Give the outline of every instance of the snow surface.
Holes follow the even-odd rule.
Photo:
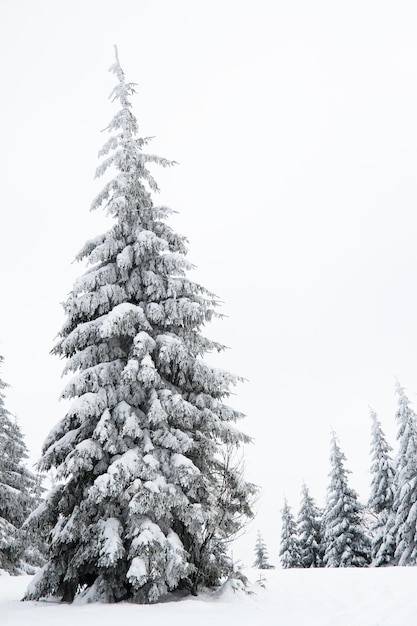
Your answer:
[[[72,605],[49,602],[19,602],[30,580],[30,576],[10,577],[6,575],[0,576],[0,626],[72,626],[76,624],[94,626],[113,626],[118,623],[150,623],[154,626],[161,626],[168,623],[172,626],[206,626],[234,624],[241,626],[273,626],[277,624],[284,626],[394,626],[408,626],[416,623],[417,607],[417,596],[415,592],[417,573],[415,568],[391,567],[387,568],[353,569],[301,569],[265,571],[251,570],[247,572],[254,594],[249,596],[240,591],[233,591],[230,584],[219,594],[190,597],[178,601],[147,606],[124,603],[109,605],[98,604]],[[261,574],[265,581],[265,589],[256,582]]]

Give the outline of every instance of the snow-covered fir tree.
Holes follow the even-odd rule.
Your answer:
[[[269,558],[267,548],[265,542],[262,537],[258,530],[257,537],[255,547],[255,561],[253,567],[260,569],[272,569],[275,567],[269,563]]]
[[[295,568],[301,566],[300,559],[300,554],[298,538],[297,525],[287,500],[284,500],[284,505],[281,512],[282,516],[280,547],[279,553],[281,564],[283,568]]]
[[[395,562],[399,565],[417,565],[417,426],[416,422],[417,418],[403,387],[397,382],[396,391],[398,398],[398,408],[396,414],[398,426],[398,452],[395,465],[396,476],[392,518],[388,518],[385,540],[382,550],[388,551],[395,541]]]
[[[33,564],[39,564],[31,553],[31,549],[26,531],[22,529],[23,523],[33,509],[36,503],[36,481],[35,477],[26,466],[25,462],[28,457],[27,450],[21,430],[17,422],[7,409],[5,405],[5,396],[3,391],[8,385],[0,378],[0,570],[4,570],[10,574],[15,575],[30,571]],[[3,362],[3,357],[0,356],[0,366]]]
[[[232,563],[227,554],[227,544],[251,514],[251,501],[255,488],[244,480],[229,452],[250,440],[233,424],[243,416],[225,403],[238,378],[203,361],[205,353],[223,350],[223,346],[202,335],[202,328],[216,315],[217,297],[186,276],[192,266],[186,258],[186,239],[166,224],[170,209],[154,205],[153,194],[158,188],[147,166],[154,164],[169,166],[171,162],[143,152],[148,140],[138,137],[138,123],[132,111],[130,97],[135,93],[134,84],[127,82],[117,57],[111,69],[118,81],[111,97],[120,107],[107,128],[111,135],[99,155],[105,159],[97,170],[97,177],[108,171],[115,174],[95,200],[92,209],[104,207],[114,221],[109,231],[87,242],[76,258],[88,262],[89,268],[75,284],[64,306],[67,318],[53,352],[66,359],[65,373],[75,373],[62,395],[74,401],[70,409],[45,440],[40,467],[44,470],[55,468],[58,482],[36,514],[43,524],[52,526],[49,560],[26,593],[27,600],[51,595],[71,602],[80,589],[89,600],[154,602],[169,591],[182,589],[195,593],[202,587],[215,587],[231,571]]]
[[[347,475],[349,471],[344,466],[345,456],[339,447],[335,433],[332,432],[330,461],[331,465],[330,480],[323,518],[324,540],[324,553],[323,560],[325,567],[366,567],[370,561],[370,540],[365,531],[361,518],[364,507],[359,503],[357,493],[348,486]]]
[[[300,559],[300,566],[306,568],[323,566],[323,546],[322,535],[321,512],[317,506],[314,499],[311,495],[307,486],[304,483],[302,487],[300,508],[297,521]]]
[[[371,486],[368,504],[368,508],[374,516],[374,520],[371,525],[372,543],[372,565],[378,566],[391,561],[394,553],[393,546],[391,550],[387,550],[388,546],[384,541],[388,520],[392,511],[394,496],[394,483],[395,473],[390,454],[392,448],[387,442],[380,422],[375,411],[371,410],[372,429],[371,434]]]

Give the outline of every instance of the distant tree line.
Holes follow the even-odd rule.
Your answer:
[[[367,504],[360,503],[357,493],[349,486],[348,479],[349,470],[345,468],[345,456],[340,448],[336,434],[332,432],[330,460],[331,469],[326,501],[323,509],[318,508],[307,487],[303,484],[300,510],[296,520],[286,499],[282,511],[282,527],[279,557],[283,568],[327,567],[410,566],[417,565],[417,417],[403,388],[397,381],[396,390],[399,405],[396,412],[397,432],[397,449],[395,457],[391,457],[392,448],[387,441],[376,413],[371,409],[371,488]]]

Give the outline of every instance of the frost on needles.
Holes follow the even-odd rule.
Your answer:
[[[45,440],[40,467],[46,471],[54,467],[59,482],[36,512],[40,524],[51,528],[48,562],[29,586],[25,600],[53,596],[70,602],[81,595],[87,601],[114,601],[155,602],[168,592],[181,589],[195,594],[202,587],[214,588],[233,570],[226,546],[251,512],[251,502],[255,487],[244,480],[240,469],[230,460],[236,448],[250,440],[234,424],[242,415],[225,403],[237,377],[207,364],[202,358],[207,352],[223,350],[223,346],[203,336],[202,329],[216,314],[217,297],[187,277],[191,265],[186,258],[186,239],[172,230],[166,222],[171,210],[153,205],[152,194],[158,188],[147,166],[151,163],[169,167],[170,161],[142,152],[148,141],[138,137],[138,126],[129,101],[135,86],[126,82],[116,54],[116,61],[111,70],[118,80],[111,97],[120,107],[108,127],[110,138],[99,153],[104,159],[96,174],[115,173],[92,204],[93,209],[104,208],[114,221],[109,231],[87,242],[76,258],[87,262],[89,269],[76,282],[64,306],[67,318],[53,352],[66,360],[65,373],[74,373],[62,396],[73,400],[71,408]]]

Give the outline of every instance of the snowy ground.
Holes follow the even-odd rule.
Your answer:
[[[125,623],[150,623],[154,626],[161,626],[168,623],[172,626],[221,626],[231,624],[242,626],[305,626],[408,626],[417,622],[416,568],[392,568],[381,569],[330,569],[308,570],[279,570],[266,572],[266,585],[264,589],[255,584],[259,573],[255,570],[248,571],[256,594],[248,596],[228,590],[220,597],[201,596],[180,601],[150,606],[133,605],[125,603],[114,605],[69,605],[47,602],[19,602],[31,577],[0,577],[0,625],[5,626],[110,626]]]

